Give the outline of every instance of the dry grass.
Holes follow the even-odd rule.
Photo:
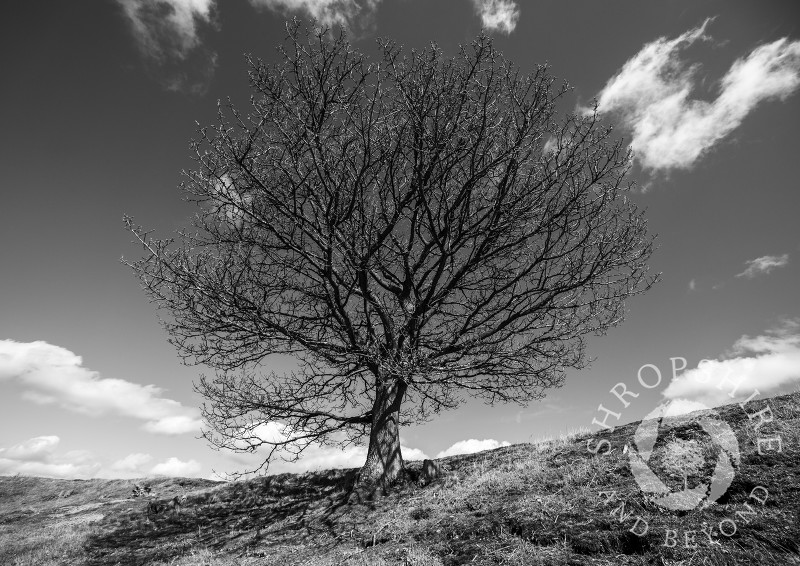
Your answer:
[[[719,411],[737,434],[743,460],[729,489],[717,503],[701,511],[667,511],[647,500],[635,484],[623,447],[630,442],[636,423],[596,436],[583,431],[560,438],[441,460],[448,475],[423,488],[411,482],[396,488],[390,495],[361,503],[347,503],[354,471],[339,470],[299,475],[287,474],[218,486],[166,483],[153,489],[163,499],[186,493],[186,505],[181,512],[145,517],[143,501],[125,499],[131,482],[93,484],[92,491],[106,498],[99,501],[82,492],[56,499],[41,499],[67,487],[53,480],[0,478],[0,495],[12,503],[0,513],[0,564],[50,564],[196,566],[302,565],[325,566],[448,566],[456,564],[579,565],[653,565],[800,564],[800,508],[800,457],[797,438],[800,431],[800,394],[768,400],[776,420],[756,432],[747,416],[735,405]],[[764,506],[751,501],[754,511],[731,538],[717,536],[719,545],[706,544],[700,530],[742,512],[752,489],[759,484],[769,488],[769,498]],[[759,455],[756,449],[758,438],[779,433],[783,440],[783,454]],[[691,443],[698,438],[697,425],[687,418],[673,424],[667,433]],[[663,546],[669,529],[681,536],[695,529],[697,548]],[[585,448],[589,437],[609,440],[612,451],[596,456]],[[636,514],[648,521],[649,532],[642,537],[628,532]],[[420,463],[408,465],[411,480],[420,472]],[[674,471],[675,463],[665,459],[663,472]],[[39,489],[37,482],[56,482],[47,490]],[[614,491],[614,502],[599,494]]]
[[[22,538],[15,536],[6,536],[6,528],[0,535],[0,563],[9,566],[53,566],[80,562],[84,554],[82,545],[91,530],[90,522],[76,522],[74,523],[62,523],[38,529]]]

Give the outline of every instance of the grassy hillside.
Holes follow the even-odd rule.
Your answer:
[[[313,564],[430,566],[459,564],[580,565],[800,564],[800,393],[751,403],[750,412],[770,406],[775,420],[755,430],[755,423],[735,404],[716,411],[735,430],[742,460],[726,493],[713,505],[688,511],[668,511],[648,500],[635,483],[624,447],[632,441],[637,422],[611,432],[510,447],[440,460],[448,475],[424,487],[411,481],[387,496],[368,501],[347,501],[354,470],[272,476],[223,485],[201,480],[145,480],[157,501],[185,495],[183,508],[147,515],[147,500],[130,498],[132,481],[69,481],[19,477],[0,477],[0,564],[46,566],[55,564],[208,566]],[[690,442],[702,436],[697,414],[663,423],[662,435]],[[761,455],[756,451],[758,438],[781,436],[783,452]],[[653,457],[650,468],[665,478],[676,466],[665,458]],[[711,475],[715,458],[707,457],[694,475]],[[665,480],[673,488],[696,481],[692,476]],[[602,439],[610,442],[598,455],[588,451]],[[411,480],[419,475],[419,462],[409,464]]]

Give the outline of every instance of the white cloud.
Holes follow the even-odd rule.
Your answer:
[[[354,468],[361,467],[366,460],[367,450],[366,446],[350,446],[344,449],[333,447],[313,445],[306,449],[303,454],[302,459],[296,462],[288,462],[277,460],[270,464],[270,471],[275,473],[290,472],[298,473],[311,470]]]
[[[744,271],[736,275],[736,277],[742,277],[753,278],[761,274],[769,274],[773,269],[783,267],[788,264],[789,258],[789,254],[784,254],[780,256],[764,256],[745,262],[746,268]]]
[[[81,357],[66,349],[41,341],[22,343],[10,340],[0,340],[0,380],[15,380],[25,388],[23,395],[25,399],[40,404],[49,405],[54,404],[68,410],[95,417],[111,414],[130,417],[146,421],[143,428],[150,432],[164,434],[175,434],[199,432],[201,424],[197,409],[184,406],[177,401],[162,397],[164,390],[154,385],[142,385],[119,379],[101,378],[99,374],[83,366]]]
[[[67,479],[88,479],[98,477],[108,479],[128,479],[157,476],[198,477],[202,467],[200,463],[192,459],[185,461],[172,457],[150,467],[153,458],[150,454],[132,453],[108,466],[97,460],[90,452],[78,450],[70,451],[63,454],[56,453],[60,440],[59,436],[39,436],[7,448],[0,448],[0,475],[12,475],[16,474]]]
[[[339,25],[348,28],[354,27],[358,22],[360,18],[369,18],[382,0],[363,0],[359,1],[353,0],[249,0],[251,5],[257,8],[266,8],[274,11],[285,12],[299,12],[317,20],[319,24],[327,26]]]
[[[296,462],[287,462],[277,458],[270,465],[269,469],[270,473],[282,473],[286,472],[301,473],[307,471],[335,469],[360,468],[366,462],[367,446],[351,446],[344,448],[340,448],[333,446],[327,446],[311,445],[304,451],[301,459]],[[421,450],[401,445],[401,451],[404,461],[419,460],[427,458],[426,454]]]
[[[39,477],[45,477],[67,479],[88,479],[93,477],[100,466],[97,464],[85,465],[66,462],[59,463],[47,462],[24,462],[0,458],[0,475],[14,475],[18,474],[26,476]]]
[[[672,380],[662,394],[669,399],[700,403],[708,407],[719,406],[748,398],[753,393],[772,395],[795,388],[800,381],[800,322],[788,321],[781,326],[756,337],[742,336],[734,345],[731,352],[722,359],[702,361],[697,367],[686,371]]]
[[[133,453],[116,461],[108,467],[98,471],[97,476],[110,479],[129,479],[158,476],[181,477],[199,477],[202,467],[200,463],[193,459],[183,461],[175,457],[171,457],[152,466],[153,457],[149,454],[139,453]]]
[[[495,449],[501,447],[510,446],[510,443],[506,441],[500,442],[496,440],[492,439],[479,440],[475,439],[470,439],[457,442],[445,450],[438,453],[436,459],[450,456],[464,454],[470,454],[482,451]]]
[[[260,446],[262,442],[269,443],[277,443],[284,442],[292,435],[287,426],[282,423],[271,421],[273,422],[260,423],[248,429],[242,429],[241,436],[233,441],[233,445],[238,449],[244,450]]]
[[[509,34],[515,29],[520,13],[517,3],[513,0],[472,0],[477,13],[480,17],[483,25],[486,29],[493,31],[500,31]]]
[[[711,102],[689,98],[695,87],[699,64],[688,65],[678,57],[681,51],[699,40],[709,40],[705,32],[710,19],[702,25],[671,40],[662,37],[646,45],[611,78],[598,96],[598,112],[603,113],[617,113],[632,133],[631,146],[643,167],[650,170],[666,170],[674,168],[689,168],[712,147],[738,127],[749,113],[760,103],[772,99],[785,99],[800,86],[800,41],[791,42],[785,38],[757,47],[746,57],[736,60],[719,83],[717,98]]]
[[[228,174],[225,174],[215,183],[214,190],[218,208],[217,213],[224,218],[235,227],[240,228],[246,217],[246,211],[251,203],[253,198],[251,194],[243,194],[238,191],[232,179]]]
[[[56,456],[55,451],[60,441],[59,436],[41,436],[35,437],[6,449],[0,447],[0,475],[10,475],[19,474],[29,476],[51,477],[58,478],[76,478],[87,479],[93,477],[101,467],[99,463],[95,462],[87,452],[81,451],[71,451],[61,456]]]
[[[201,421],[193,414],[187,414],[185,415],[168,416],[159,419],[146,422],[142,428],[148,432],[159,434],[171,435],[189,433],[197,433],[200,429]]]
[[[287,461],[281,458],[281,453],[288,458],[292,455],[285,452],[277,451],[269,465],[269,473],[283,473],[287,472],[298,473],[317,470],[351,468],[360,468],[366,460],[367,452],[367,447],[362,445],[351,445],[343,448],[335,444],[323,446],[318,444],[310,444],[302,453],[301,458],[297,461]],[[276,422],[258,424],[252,429],[250,441],[246,440],[240,440],[234,443],[238,448],[243,449],[258,444],[259,440],[276,443],[290,438],[291,434],[284,424]],[[268,446],[256,449],[254,454],[237,454],[231,456],[237,465],[246,467],[260,464]],[[419,460],[429,458],[422,450],[407,447],[401,437],[401,453],[405,461]],[[344,439],[342,438],[332,440],[336,442]]]
[[[150,471],[150,474],[175,477],[197,477],[201,469],[201,464],[193,459],[185,462],[173,456],[165,461],[155,465]]]
[[[142,50],[149,56],[158,59],[168,56],[184,59],[191,50],[200,44],[197,27],[198,22],[211,23],[215,7],[215,0],[117,0],[128,19]]]
[[[41,436],[32,438],[22,443],[13,446],[7,449],[0,449],[0,453],[3,457],[17,460],[34,461],[43,462],[49,460],[60,441],[59,436]]]
[[[558,140],[554,137],[549,137],[543,146],[542,151],[543,155],[548,156],[554,154],[558,149]]]
[[[416,461],[421,460],[428,459],[428,456],[420,449],[414,448],[410,448],[402,444],[402,439],[401,442],[401,453],[403,457],[404,461]]]
[[[217,54],[202,45],[200,33],[202,27],[218,27],[215,20],[216,0],[116,0],[121,7],[144,58],[146,71],[167,90],[202,95],[207,91],[215,73],[218,61]]]
[[[152,456],[148,454],[138,453],[133,453],[126,456],[126,457],[115,462],[111,466],[111,470],[118,472],[131,472],[140,473],[149,462],[152,461]]]

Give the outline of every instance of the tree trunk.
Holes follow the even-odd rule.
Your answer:
[[[380,489],[385,492],[388,487],[402,476],[404,468],[399,439],[399,411],[407,386],[403,381],[395,379],[384,381],[379,378],[372,414],[372,422],[368,452],[366,461],[359,473],[358,480],[359,487],[374,490]]]

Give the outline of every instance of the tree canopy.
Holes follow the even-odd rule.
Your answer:
[[[449,58],[437,47],[406,53],[391,41],[379,40],[379,56],[372,60],[356,51],[343,34],[306,30],[291,22],[276,65],[248,57],[253,98],[246,115],[230,104],[220,105],[218,126],[202,127],[192,145],[197,164],[181,187],[199,208],[193,224],[172,239],[158,240],[126,218],[146,253],[131,264],[152,300],[169,314],[164,324],[183,359],[216,369],[214,377],[200,379],[197,388],[205,397],[206,438],[216,446],[241,451],[268,448],[265,458],[299,455],[310,443],[370,442],[361,480],[387,485],[403,472],[397,429],[456,406],[468,395],[490,402],[530,402],[563,382],[565,370],[586,365],[584,337],[604,332],[624,319],[625,299],[649,289],[655,279],[646,266],[654,245],[642,213],[628,198],[630,153],[594,113],[559,116],[556,105],[567,91],[541,65],[526,73],[504,59],[484,33]],[[299,369],[285,374],[269,371],[271,360],[279,354],[293,356]]]

